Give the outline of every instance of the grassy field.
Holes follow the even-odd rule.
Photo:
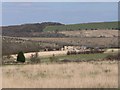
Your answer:
[[[104,62],[93,63],[89,63],[85,62],[77,63],[57,64],[58,63],[50,64],[45,64],[27,65],[11,65],[3,66],[2,71],[3,71],[2,76],[3,81],[2,83],[2,87],[5,88],[117,88],[118,86],[118,71],[117,62],[111,63],[108,61],[102,61]]]
[[[78,30],[74,31],[76,30],[72,31],[59,31],[58,33],[64,34],[65,35],[69,37],[90,37],[88,38],[96,37],[97,39],[97,37],[101,38],[102,37],[107,37],[105,38],[110,37],[118,37],[118,31],[120,30],[111,30],[113,29],[109,30],[97,29],[99,30]]]
[[[70,31],[71,30],[85,30],[98,29],[114,29],[118,28],[118,22],[102,22],[98,23],[91,23],[77,24],[66,25],[56,26],[48,26],[42,31],[61,31],[64,30],[62,31],[66,30]]]
[[[58,58],[63,59],[71,59],[69,60],[73,59],[72,60],[76,59],[81,60],[89,60],[94,59],[94,60],[98,59],[102,59],[106,57],[107,56],[109,55],[107,54],[79,54],[77,55],[70,55],[62,56],[58,56]]]
[[[69,60],[79,60],[77,61],[83,60],[90,61],[88,60],[93,60],[104,59],[109,55],[111,54],[109,54],[105,53],[107,54],[101,53],[97,54],[85,54],[71,55],[65,55],[59,56],[55,56],[53,57],[59,61],[66,59]],[[44,57],[40,59],[42,60],[40,61],[45,62],[49,62],[50,61],[50,57]]]
[[[78,37],[80,38],[41,38],[37,37],[33,38],[34,37],[30,38],[28,37],[26,38],[34,41],[38,41],[45,42],[54,43],[60,45],[77,45],[81,46],[82,45],[95,47],[93,46],[97,47],[95,46],[107,46],[105,47],[112,46],[118,46],[118,38],[117,37],[109,38],[102,38],[104,37],[100,38],[84,38],[86,37],[82,38]]]

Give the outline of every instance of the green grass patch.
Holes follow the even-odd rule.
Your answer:
[[[99,23],[91,23],[77,24],[64,25],[54,26],[48,26],[42,31],[64,31],[77,30],[91,30],[104,29],[118,29],[118,22],[101,22]]]
[[[101,53],[97,53],[99,54],[84,54],[70,55],[56,56],[55,56],[59,61],[62,60],[66,59],[71,60],[91,60],[91,59],[95,60],[102,59],[106,58],[109,54]],[[50,61],[50,57],[44,57],[46,58],[41,58],[42,62],[49,62]]]
[[[78,55],[69,55],[58,57],[58,58],[62,59],[66,59],[75,60],[73,59],[86,60],[97,59],[101,59],[105,58],[108,54],[80,54]]]

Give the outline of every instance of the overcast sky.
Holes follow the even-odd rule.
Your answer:
[[[28,23],[33,23],[50,22],[60,22],[66,24],[87,23],[90,22],[102,22],[113,21],[117,21],[118,19],[118,3],[116,2],[83,2],[62,2],[30,2],[22,2],[3,2],[2,5],[2,25],[12,25]]]

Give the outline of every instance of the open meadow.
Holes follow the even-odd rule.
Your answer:
[[[78,2],[74,1],[74,3],[70,2],[67,0],[65,2],[59,1],[61,2],[34,2],[31,0],[31,2],[6,2],[2,3],[2,22],[0,26],[2,44],[1,47],[2,58],[1,61],[2,65],[0,65],[0,87],[2,86],[3,89],[14,88],[39,88],[65,88],[69,89],[80,88],[99,88],[103,90],[106,88],[110,88],[114,89],[119,87],[118,67],[120,62],[120,56],[119,33],[118,35],[120,29],[118,17],[117,12],[118,14],[118,2],[110,3],[99,2],[101,3],[93,2]]]
[[[11,65],[3,66],[2,70],[3,74],[2,72],[3,78],[2,76],[3,82],[2,84],[3,88],[117,88],[118,86],[118,66],[117,61],[103,61],[99,62],[99,61],[97,62],[89,62],[71,63],[60,63],[62,64],[54,63],[47,63],[38,64],[20,65]]]

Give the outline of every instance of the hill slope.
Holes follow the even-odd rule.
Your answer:
[[[109,29],[112,30],[114,30],[116,33],[116,30],[120,29],[118,27],[118,22],[107,22],[95,23],[91,23],[77,24],[65,25],[60,23],[52,22],[43,22],[45,23],[40,23],[26,24],[18,25],[10,26],[6,26],[2,27],[2,35],[4,36],[19,37],[72,37],[71,33],[70,31],[74,31],[73,32],[72,34],[77,32],[77,31],[81,31],[82,29],[82,33],[80,32],[79,33],[81,34],[79,35],[78,36],[76,35],[73,36],[77,37],[75,36],[79,37],[77,36],[81,37],[85,36],[86,38],[86,30],[89,31],[93,32],[93,30],[100,31],[101,33],[102,34],[94,37],[98,37],[102,35],[103,35],[102,30],[106,30],[105,31]],[[84,34],[85,35],[80,35],[82,34]],[[100,30],[101,28],[101,31]]]
[[[104,29],[116,29],[114,30],[118,29],[118,22],[101,22],[99,23],[91,23],[77,24],[64,25],[58,26],[47,26],[47,27],[42,30],[44,31],[66,31],[79,30],[91,30]]]
[[[60,26],[58,25],[62,25],[64,24],[53,22],[43,22],[45,23],[41,23],[27,24],[18,25],[10,26],[3,26],[2,29],[2,35],[5,36],[17,36],[21,37],[22,35],[22,37],[27,36],[31,36],[29,37],[36,36],[44,36],[47,34],[45,33],[46,34],[42,33],[44,28],[45,28],[45,27],[50,25],[51,26],[56,26],[54,25]]]
[[[12,37],[4,36],[2,38],[2,55],[16,54],[17,53],[20,51],[27,52],[38,52],[40,50],[44,50],[46,48],[58,48],[58,45],[56,45],[53,43],[45,42],[37,41],[26,39],[16,37]]]

